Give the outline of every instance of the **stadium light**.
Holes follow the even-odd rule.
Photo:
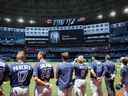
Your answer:
[[[110,17],[115,17],[116,15],[116,11],[111,11],[110,13]]]
[[[4,19],[7,23],[11,22],[11,19],[9,18],[4,18]]]
[[[97,19],[103,19],[103,15],[101,14],[100,13],[97,17]]]
[[[124,8],[123,12],[126,14],[128,14],[128,7]]]
[[[24,23],[25,22],[23,18],[19,18],[18,17],[17,22],[22,23]]]
[[[34,20],[29,20],[30,25],[31,24],[35,24],[37,22]]]

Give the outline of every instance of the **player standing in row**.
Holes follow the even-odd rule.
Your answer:
[[[5,96],[3,90],[2,89],[2,85],[6,77],[4,76],[7,76],[9,70],[8,67],[2,59],[0,59],[0,96]]]
[[[33,69],[32,69],[31,65],[25,63],[26,56],[24,51],[19,51],[16,56],[17,62],[16,64],[12,64],[8,67],[10,67],[9,71],[10,70],[9,76],[10,78],[10,84],[12,88],[11,95],[12,96],[29,96],[29,86],[31,78],[33,73]]]
[[[103,77],[104,69],[104,68],[103,64],[99,61],[94,58],[96,57],[92,57],[91,71],[91,79],[92,79],[91,83],[91,87],[93,95],[91,96],[103,96],[102,89],[102,85],[101,87]]]
[[[84,62],[87,60],[85,60],[83,55],[80,55],[80,57],[79,55],[77,59],[76,57],[75,64],[75,77],[74,92],[74,96],[88,96],[84,93],[86,93],[86,79],[88,72],[88,67],[86,63]]]
[[[121,83],[123,86],[122,90],[117,94],[115,95],[118,96],[128,96],[128,57],[124,57],[121,62],[122,62],[123,66],[121,69],[121,73],[120,71],[121,75]]]
[[[39,52],[37,55],[37,59],[40,61],[35,65],[34,69],[33,76],[36,83],[35,94],[35,96],[51,96],[52,91],[51,86],[51,84],[49,82],[51,78],[54,78],[54,73],[53,68],[51,64],[47,64],[49,63],[45,60],[45,53],[43,52]]]
[[[111,59],[109,55],[106,55],[104,65],[104,70],[105,82],[108,93],[108,96],[115,96],[115,90],[114,86],[115,72],[115,66],[113,62],[109,60]]]
[[[67,52],[65,52],[61,54],[63,62],[58,65],[56,71],[57,84],[58,90],[58,96],[73,96],[72,92],[73,86],[73,78],[72,80],[73,74],[74,64],[73,63],[68,61],[69,57],[69,53]]]

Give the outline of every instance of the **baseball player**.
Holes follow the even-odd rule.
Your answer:
[[[115,66],[113,62],[111,61],[110,60],[110,56],[108,55],[106,55],[104,65],[104,71],[105,81],[108,93],[108,96],[115,96],[115,90],[114,86],[115,72]]]
[[[85,60],[83,55],[82,55],[78,56],[78,58],[76,59],[75,66],[75,77],[74,92],[74,96],[86,96],[85,92],[86,90],[86,77],[88,73],[88,67],[86,63],[85,62],[84,64]]]
[[[2,59],[0,59],[0,96],[5,96],[3,90],[2,89],[2,85],[5,80],[5,79],[8,74],[7,74],[9,70],[8,67]]]
[[[57,83],[58,91],[58,96],[74,96],[72,95],[72,91],[73,85],[72,87],[73,83],[73,78],[72,80],[73,74],[74,64],[73,63],[68,61],[69,57],[69,53],[67,52],[65,52],[61,54],[63,62],[58,65],[56,72]]]
[[[45,59],[45,53],[44,52],[40,52],[37,54],[37,58],[39,61],[34,68],[33,76],[36,83],[35,94],[35,96],[51,96],[52,91],[51,86],[51,84],[49,82],[51,78],[54,78],[54,73],[52,65],[48,64],[46,60]]]
[[[25,52],[23,51],[19,51],[16,56],[17,62],[18,63],[12,64],[8,67],[10,67],[9,71],[10,70],[9,76],[10,78],[10,84],[12,88],[10,96],[29,96],[29,86],[33,71],[32,67],[30,66],[32,65],[27,64],[24,62],[26,57],[25,54]]]
[[[99,61],[94,58],[96,57],[92,57],[91,71],[91,80],[92,78],[91,83],[91,87],[93,95],[91,96],[103,96],[102,89],[102,85],[101,87],[102,81],[103,76],[104,68],[103,64]]]
[[[121,68],[121,72],[120,73],[121,73],[121,83],[123,85],[122,92],[120,93],[121,96],[128,96],[128,57],[125,57],[122,60],[123,67]],[[119,94],[116,94],[117,96],[119,96]],[[122,93],[122,94],[121,93]]]

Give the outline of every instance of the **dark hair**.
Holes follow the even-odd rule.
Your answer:
[[[105,58],[106,60],[110,60],[111,59],[110,55],[106,55]]]
[[[38,54],[42,55],[43,59],[44,58],[46,57],[46,53],[42,51],[39,51]]]
[[[62,58],[65,62],[66,61],[69,59],[69,53],[67,52],[62,52],[64,53],[61,53]]]
[[[122,60],[122,62],[125,66],[126,65],[128,64],[128,57],[124,57]]]
[[[25,52],[22,50],[20,52],[19,50],[16,56],[16,59],[19,60],[25,60],[26,56]]]

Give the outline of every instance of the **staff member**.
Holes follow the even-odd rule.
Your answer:
[[[110,60],[110,56],[108,55],[105,56],[104,69],[105,83],[107,88],[108,94],[108,96],[115,96],[115,90],[114,86],[115,72],[115,66],[113,62],[111,61]]]
[[[104,68],[103,64],[99,61],[94,58],[96,57],[92,57],[91,71],[91,79],[92,79],[91,83],[91,87],[93,95],[91,96],[103,96],[102,89],[102,85],[101,87],[102,83],[102,80],[103,76]]]

